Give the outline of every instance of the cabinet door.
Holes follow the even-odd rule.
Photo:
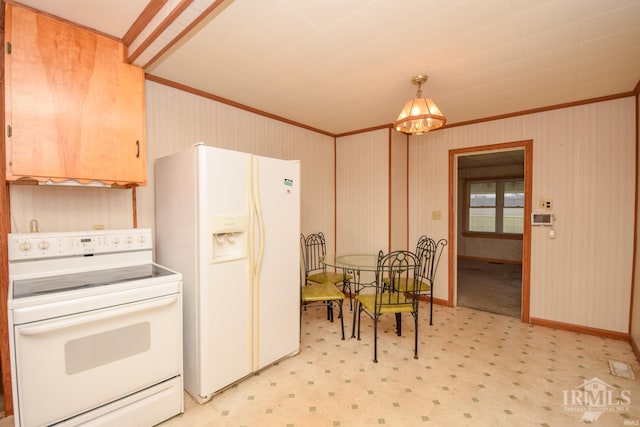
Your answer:
[[[144,73],[141,68],[124,63],[124,48],[120,42],[98,34],[16,6],[7,5],[6,35],[12,49],[5,49],[6,79],[6,120],[11,129],[7,136],[7,180],[14,180],[25,177],[41,180],[51,179],[57,181],[72,179],[83,181],[97,180],[112,183],[146,183],[146,164],[144,108]]]

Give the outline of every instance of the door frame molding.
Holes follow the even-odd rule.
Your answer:
[[[531,252],[532,173],[533,161],[533,140],[518,141],[454,149],[449,150],[449,200],[448,237],[449,241],[448,250],[449,261],[448,282],[448,306],[453,307],[454,303],[457,280],[457,222],[458,218],[457,203],[458,174],[457,169],[457,157],[463,155],[524,149],[524,174],[525,198],[522,249],[522,285],[521,308],[521,322],[530,323],[530,286]]]

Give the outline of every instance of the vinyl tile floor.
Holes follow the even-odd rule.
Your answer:
[[[198,427],[239,426],[255,427],[376,426],[581,426],[587,423],[596,426],[640,425],[640,381],[611,375],[609,360],[624,362],[638,375],[640,366],[628,342],[524,324],[516,318],[459,307],[454,308],[434,306],[434,321],[431,327],[428,321],[428,303],[421,303],[419,329],[419,359],[413,359],[413,324],[407,314],[403,319],[403,337],[396,336],[394,318],[390,315],[383,316],[380,322],[378,363],[373,363],[373,331],[371,319],[362,317],[362,340],[350,339],[352,312],[345,312],[345,341],[340,340],[339,321],[328,322],[324,308],[312,308],[303,312],[300,353],[275,364],[223,391],[200,406],[185,392],[185,412],[162,423],[159,427]],[[12,417],[0,419],[0,426],[13,426]]]
[[[434,306],[434,323],[429,326],[428,303],[421,303],[419,329],[419,359],[413,359],[413,322],[405,314],[402,338],[395,335],[395,322],[392,315],[383,316],[379,326],[378,363],[373,363],[373,330],[371,318],[362,317],[362,340],[350,339],[352,312],[345,312],[346,341],[339,338],[339,321],[330,324],[323,308],[311,308],[303,313],[300,353],[267,368],[224,391],[205,404],[199,405],[185,392],[185,413],[162,423],[161,427],[266,426],[375,426],[579,426],[588,423],[599,426],[640,425],[640,382],[611,374],[609,360],[626,362],[638,376],[640,366],[628,342],[525,324],[514,318],[460,307],[453,308]]]

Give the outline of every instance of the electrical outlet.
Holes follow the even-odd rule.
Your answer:
[[[539,206],[542,209],[552,210],[552,200],[550,199],[540,199]]]

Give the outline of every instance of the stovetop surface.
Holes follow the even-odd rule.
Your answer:
[[[61,292],[70,292],[75,290],[92,288],[140,280],[167,276],[175,273],[155,264],[139,265],[88,271],[34,278],[13,280],[13,293],[12,298],[17,299]]]

